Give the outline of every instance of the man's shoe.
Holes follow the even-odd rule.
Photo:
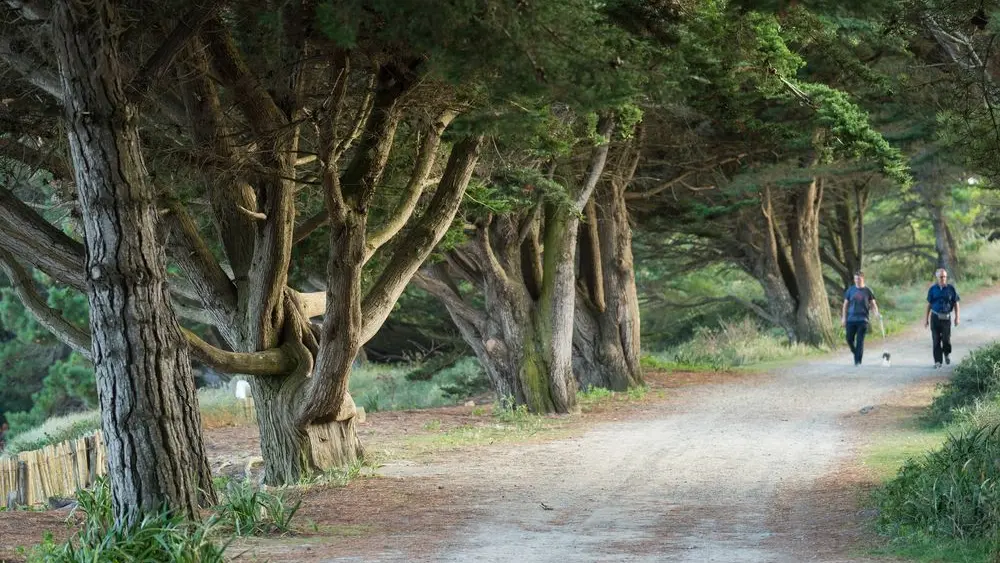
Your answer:
[[[946,355],[945,354],[944,359],[945,364],[950,364],[950,355]]]
[[[942,364],[940,363],[935,363],[934,365],[934,369],[938,369],[942,367]]]

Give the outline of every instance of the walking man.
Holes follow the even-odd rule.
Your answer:
[[[873,291],[865,285],[864,273],[860,270],[854,273],[854,285],[846,290],[844,297],[841,321],[846,330],[846,339],[854,358],[854,365],[859,366],[862,362],[865,336],[868,328],[869,314],[873,311],[876,316],[880,315]]]
[[[942,359],[945,364],[950,364],[950,355],[952,348],[950,340],[952,315],[956,328],[959,324],[959,294],[953,285],[948,282],[948,274],[944,268],[935,271],[936,283],[929,288],[927,298],[927,306],[925,314],[925,328],[929,326],[931,330],[933,349],[934,369],[942,367]]]

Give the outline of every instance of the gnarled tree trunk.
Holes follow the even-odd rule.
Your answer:
[[[799,338],[796,320],[796,301],[783,276],[780,264],[785,251],[778,246],[776,218],[770,188],[765,185],[762,195],[760,222],[760,229],[745,229],[745,232],[757,232],[758,236],[754,244],[758,249],[757,257],[753,265],[753,273],[763,287],[768,311],[772,321],[784,330],[790,342],[797,342]]]
[[[477,237],[464,248],[451,251],[446,267],[426,268],[417,280],[422,287],[440,299],[486,370],[499,397],[511,399],[516,405],[525,405],[534,412],[569,412],[576,408],[577,381],[573,372],[573,349],[576,288],[575,262],[580,213],[593,193],[606,164],[608,145],[604,143],[593,149],[589,165],[582,182],[569,188],[570,206],[560,202],[543,203],[524,216],[511,215],[489,218],[477,227]],[[481,311],[466,300],[451,276],[451,271],[477,286],[483,293],[485,305]],[[609,139],[614,122],[606,116],[598,123],[598,133]]]
[[[116,521],[127,526],[166,507],[183,516],[196,517],[200,487],[207,500],[214,500],[213,485],[201,437],[201,422],[188,353],[165,288],[165,257],[157,238],[157,218],[154,195],[142,157],[136,120],[138,108],[125,97],[117,41],[122,23],[110,1],[58,1],[53,9],[52,30],[65,97],[65,113],[86,235],[86,284],[89,300],[93,350]]]
[[[639,153],[637,148],[626,152],[610,179],[600,182],[586,210],[587,223],[580,228],[580,273],[583,283],[578,285],[574,331],[574,370],[581,388],[599,387],[620,391],[643,384],[640,356],[640,320],[632,250],[632,235],[624,193],[638,164]]]
[[[798,299],[796,315],[796,331],[800,341],[815,345],[831,344],[834,340],[832,320],[820,258],[819,215],[823,192],[822,180],[817,177],[805,186],[794,191],[791,195],[791,209],[789,214],[788,225],[792,260],[798,292]]]

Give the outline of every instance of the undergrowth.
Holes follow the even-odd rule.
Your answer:
[[[746,318],[735,322],[722,322],[718,328],[698,327],[690,340],[663,352],[647,355],[643,362],[645,366],[660,369],[709,369],[713,371],[723,371],[738,367],[799,357],[812,353],[814,350],[803,344],[790,344],[786,336],[775,331],[764,330],[754,319]]]
[[[247,481],[228,481],[219,503],[206,520],[193,522],[171,515],[165,511],[147,516],[131,527],[116,526],[109,482],[101,477],[92,489],[79,491],[77,495],[78,509],[84,516],[79,532],[62,544],[56,543],[50,537],[25,555],[30,562],[76,563],[121,562],[130,561],[160,563],[213,563],[226,561],[225,553],[233,538],[240,536],[255,536],[292,533],[292,521],[302,501],[290,503],[282,490],[274,493],[254,487]]]
[[[927,421],[932,424],[940,424],[950,422],[961,409],[970,407],[978,401],[988,400],[1000,391],[1000,343],[995,343],[972,351],[956,366],[950,379],[940,386],[940,393],[934,400],[926,417]],[[966,410],[966,418],[970,414]]]
[[[919,543],[931,538],[952,541],[970,541],[988,544],[993,552],[1000,527],[1000,468],[995,460],[1000,459],[1000,426],[992,426],[963,432],[950,437],[941,449],[927,454],[921,458],[909,460],[894,478],[873,494],[879,509],[876,525],[879,532],[899,543]]]
[[[944,424],[949,436],[941,448],[906,462],[895,477],[874,491],[872,499],[878,510],[875,527],[888,541],[887,549],[894,554],[927,561],[993,561],[1000,553],[1000,381],[1000,344],[991,344],[972,351],[955,369],[951,380],[939,388],[940,392],[924,415],[924,419],[936,425]]]

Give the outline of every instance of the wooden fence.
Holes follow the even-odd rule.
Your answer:
[[[13,457],[0,459],[0,492],[3,496],[3,501],[23,506],[46,505],[51,497],[72,498],[77,490],[91,486],[99,476],[105,475],[107,471],[106,449],[100,431],[93,435],[32,451],[22,452]]]

